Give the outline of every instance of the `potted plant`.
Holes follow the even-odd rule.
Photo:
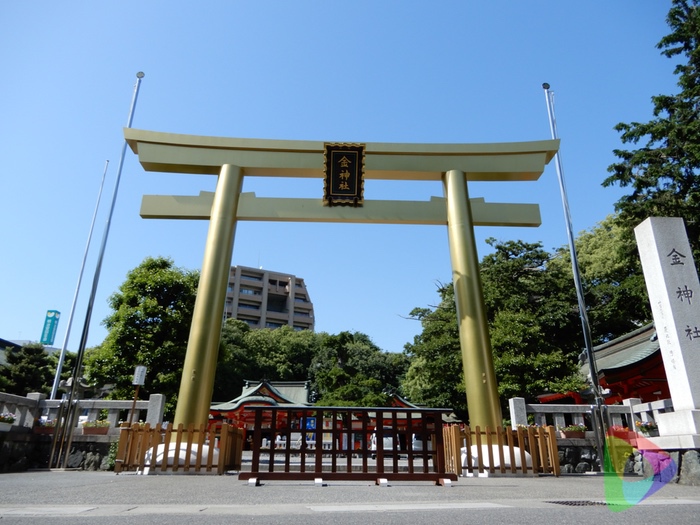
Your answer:
[[[613,425],[608,428],[608,436],[614,436],[623,439],[628,439],[631,437],[629,428],[624,426],[618,425]]]
[[[569,439],[581,439],[585,437],[586,425],[581,425],[574,424],[564,427],[559,427],[561,437]]]
[[[110,424],[108,420],[89,420],[83,423],[82,430],[82,435],[93,435],[97,434],[106,435],[108,432]]]
[[[42,419],[35,420],[35,424],[33,428],[33,433],[38,434],[53,434],[56,423],[55,420]]]
[[[650,437],[654,437],[659,435],[658,431],[658,427],[656,423],[652,421],[646,421],[644,422],[640,421],[636,421],[635,425],[636,425],[637,430],[645,436]]]
[[[0,431],[4,432],[8,432],[12,426],[16,419],[14,414],[6,412],[0,414]]]

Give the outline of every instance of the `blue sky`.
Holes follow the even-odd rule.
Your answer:
[[[551,138],[542,83],[551,83],[574,231],[589,229],[609,215],[623,190],[600,187],[620,143],[614,124],[651,119],[651,95],[677,92],[674,64],[654,47],[670,30],[664,21],[671,2],[652,0],[570,2],[554,1],[274,1],[122,2],[3,2],[0,8],[1,93],[0,190],[3,204],[0,303],[0,338],[39,340],[46,310],[62,311],[55,347],[63,342],[105,161],[111,161],[67,349],[77,350],[118,165],[137,70],[145,72],[132,127],[172,133],[233,137],[358,142],[477,143],[539,140]],[[232,263],[291,273],[305,278],[315,309],[317,330],[332,333],[348,330],[367,333],[382,350],[399,351],[420,331],[419,323],[405,318],[412,309],[438,303],[437,285],[451,279],[446,227],[271,223],[239,223]],[[88,346],[99,344],[107,334],[101,322],[109,313],[107,299],[146,256],[170,256],[179,268],[200,268],[208,223],[141,219],[138,212],[143,194],[192,195],[215,188],[216,177],[146,173],[128,150],[89,330]],[[491,201],[539,203],[544,224],[538,228],[477,228],[479,258],[490,252],[483,239],[541,241],[548,250],[565,245],[567,238],[554,161],[538,182],[469,184],[470,195]],[[244,189],[262,196],[322,197],[322,179],[288,180],[258,178],[245,180]],[[365,199],[425,200],[443,193],[439,183],[366,183]]]

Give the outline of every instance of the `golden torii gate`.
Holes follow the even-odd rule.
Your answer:
[[[429,201],[404,201],[366,200],[359,206],[325,206],[322,199],[261,198],[252,193],[241,193],[243,178],[253,176],[308,178],[324,178],[324,142],[241,139],[172,134],[125,128],[125,138],[146,171],[218,175],[216,192],[201,192],[199,196],[144,195],[140,215],[145,218],[210,220],[199,284],[179,393],[174,424],[200,424],[208,421],[227,288],[237,221],[275,221],[447,225],[470,425],[494,428],[502,424],[502,419],[480,277],[473,226],[540,226],[539,205],[491,203],[469,198],[467,181],[536,181],[559,149],[559,140],[509,143],[450,144],[364,143],[364,178],[402,181],[443,181],[444,198],[431,197]]]

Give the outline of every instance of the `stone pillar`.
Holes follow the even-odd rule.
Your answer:
[[[47,399],[47,395],[42,393],[33,392],[26,395],[27,399],[33,400],[37,403],[30,407],[18,407],[20,414],[18,420],[15,424],[19,426],[23,426],[32,427],[36,420],[40,419],[42,412],[41,404]]]
[[[151,394],[149,397],[146,418],[145,422],[150,424],[152,428],[155,427],[160,427],[163,421],[166,397],[162,394]]]
[[[674,409],[673,413],[660,414],[657,421],[660,435],[691,435],[700,433],[700,283],[682,218],[658,218],[654,217],[647,219],[634,229],[652,311]]]
[[[221,169],[211,210],[210,221],[204,256],[184,365],[174,421],[175,426],[180,423],[198,425],[207,423],[209,414],[218,354],[224,307],[230,270],[236,223],[237,208],[242,185],[243,176],[241,168],[231,165],[224,165]]]
[[[455,298],[470,426],[489,427],[493,429],[502,425],[502,419],[483,295],[466,178],[464,172],[453,170],[446,173],[443,179],[444,192],[446,198],[448,231]]]
[[[509,405],[512,430],[517,430],[518,425],[528,426],[526,399],[518,397],[509,399]]]

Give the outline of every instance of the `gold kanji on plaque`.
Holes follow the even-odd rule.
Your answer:
[[[324,186],[324,205],[347,205],[360,206],[363,202],[364,178],[364,144],[348,144],[326,143],[324,151],[324,169],[325,173]]]

